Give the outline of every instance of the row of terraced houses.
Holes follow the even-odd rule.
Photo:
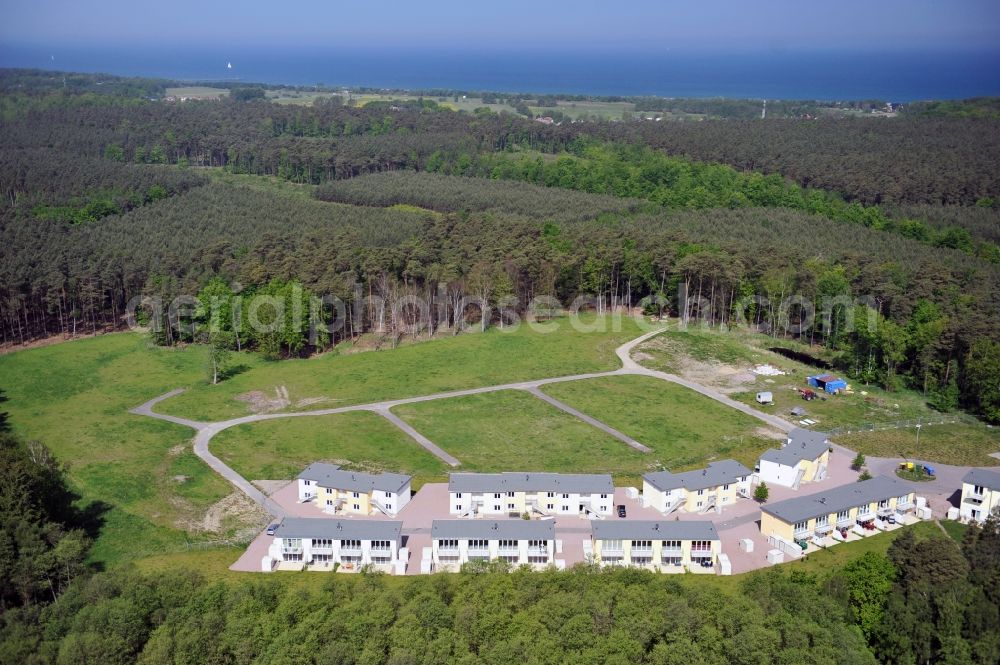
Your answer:
[[[727,561],[716,526],[708,519],[666,519],[673,513],[719,513],[742,499],[749,499],[755,483],[766,482],[796,488],[825,478],[832,448],[824,434],[795,429],[781,448],[765,452],[754,471],[731,459],[714,462],[702,469],[680,473],[661,471],[644,475],[641,496],[632,488],[633,497],[661,514],[664,519],[621,519],[614,516],[614,488],[610,474],[571,474],[524,472],[451,474],[448,485],[448,519],[432,520],[429,546],[414,554],[422,572],[452,571],[476,561],[504,561],[516,566],[563,567],[563,544],[558,536],[556,519],[575,515],[590,520],[583,546],[586,561],[602,566],[634,566],[662,572],[725,572]],[[404,545],[403,522],[392,519],[410,502],[410,477],[399,474],[370,474],[344,470],[332,464],[311,464],[298,478],[299,501],[312,503],[331,518],[285,518],[277,527],[262,569],[297,568],[355,570],[368,566],[397,574],[406,571],[411,554]],[[774,551],[798,556],[811,548],[825,547],[931,516],[925,501],[901,480],[883,476],[761,506],[760,531]],[[1000,473],[976,468],[965,477],[960,507],[953,517],[980,521],[1000,506]]]

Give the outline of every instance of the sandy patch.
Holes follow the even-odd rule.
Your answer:
[[[186,444],[179,444],[169,449],[168,454],[173,457],[175,457],[183,453],[186,448]]]
[[[193,526],[195,531],[219,532],[222,528],[225,521],[232,520],[242,525],[261,524],[268,520],[268,515],[261,507],[240,491],[235,491],[212,505],[206,512],[199,523]]]
[[[787,435],[773,428],[762,426],[754,429],[754,434],[760,437],[784,441]]]
[[[251,480],[251,483],[265,494],[270,496],[294,481],[284,480]]]
[[[262,391],[252,391],[235,396],[236,401],[244,402],[248,404],[248,409],[253,413],[265,413],[279,410],[287,407],[291,403],[288,394],[287,388],[283,386],[276,386],[274,392],[274,397],[271,397]]]
[[[654,359],[654,356],[644,352],[637,352],[632,354],[631,358],[637,362],[640,362]]]

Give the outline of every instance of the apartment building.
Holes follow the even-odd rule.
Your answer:
[[[789,433],[786,443],[779,449],[769,449],[762,454],[759,461],[757,472],[759,480],[770,485],[777,485],[798,489],[800,483],[818,481],[825,478],[829,464],[831,446],[826,433],[797,428]]]
[[[901,521],[913,513],[916,506],[915,492],[906,484],[894,478],[880,476],[868,480],[837,487],[825,492],[790,499],[762,506],[761,533],[769,538],[777,538],[786,543],[830,535],[835,530],[854,530],[855,525],[876,524],[884,527],[891,521]]]
[[[585,553],[597,564],[603,566],[634,566],[667,573],[685,572],[700,573],[714,573],[716,563],[721,552],[721,541],[713,523],[709,521],[679,521],[610,520],[593,522],[591,540],[589,544],[585,542]]]
[[[1000,472],[986,469],[972,469],[963,478],[963,482],[959,513],[961,520],[982,522],[1000,507]]]
[[[274,538],[263,561],[263,570],[268,571],[275,568],[283,570],[338,570],[346,572],[356,571],[368,565],[385,572],[401,572],[399,564],[405,565],[405,558],[400,558],[402,522],[385,520],[364,520],[360,519],[340,520],[321,518],[288,518],[283,519],[275,530]]]
[[[525,565],[540,568],[555,564],[556,544],[554,522],[550,520],[530,520],[514,519],[492,520],[456,520],[433,520],[431,532],[432,539],[431,556],[434,571],[457,571],[463,564],[473,561],[503,560],[515,566]]]
[[[712,510],[719,512],[736,502],[738,496],[749,497],[752,472],[745,466],[733,460],[724,460],[707,464],[706,468],[680,473],[666,471],[644,474],[642,500],[645,505],[652,507],[666,515],[676,510],[685,512],[702,513]]]
[[[297,478],[299,502],[314,501],[318,508],[328,513],[366,516],[376,514],[394,516],[406,506],[410,499],[411,491],[410,486],[411,476],[394,473],[372,474],[341,469],[338,465],[318,462],[309,465]]]
[[[614,489],[611,474],[569,474],[526,472],[506,472],[502,473],[452,473],[449,478],[449,514],[467,517],[522,514],[527,513],[544,516],[563,515],[611,515],[614,499]]]

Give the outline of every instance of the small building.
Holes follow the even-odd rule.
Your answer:
[[[380,513],[393,517],[408,504],[411,494],[411,476],[395,473],[385,473],[375,474],[345,470],[334,464],[317,462],[310,465],[297,477],[299,502],[315,501],[318,507],[328,513],[342,513],[366,516]]]
[[[756,402],[764,405],[773,403],[773,396],[772,392],[768,391],[763,391],[756,393]]]
[[[894,522],[912,514],[916,506],[915,493],[910,486],[899,480],[885,476],[879,476],[868,480],[840,486],[825,492],[790,499],[761,506],[761,531],[764,536],[786,543],[826,537],[834,531],[843,529],[854,530],[855,525],[878,523],[885,526],[890,519]]]
[[[969,471],[963,478],[961,498],[959,509],[959,518],[963,521],[971,521],[982,522],[1000,507],[1000,472],[992,470],[976,468]]]
[[[633,566],[666,573],[688,572],[701,573],[714,573],[717,560],[721,552],[721,541],[713,523],[708,521],[675,521],[614,520],[593,522],[590,548],[592,561],[601,566]]]
[[[565,515],[611,515],[614,498],[614,487],[611,474],[569,474],[526,472],[506,472],[502,473],[452,473],[449,477],[449,514],[467,517],[531,513],[542,516]]]
[[[830,455],[830,444],[826,433],[813,431],[795,427],[789,434],[785,445],[779,449],[769,449],[762,454],[758,464],[757,476],[760,482],[797,489],[802,482],[814,482],[826,477]]]
[[[286,517],[280,522],[275,530],[274,539],[268,550],[268,556],[280,570],[337,570],[347,572],[355,572],[367,566],[383,572],[391,573],[397,566],[401,545],[402,521],[352,519],[340,520],[321,518],[294,518]]]
[[[467,562],[502,560],[514,566],[527,565],[536,568],[554,565],[556,548],[554,521],[513,519],[491,520],[434,520],[431,527],[432,549],[432,571],[437,572],[456,571]]]
[[[810,376],[806,380],[810,386],[831,394],[835,394],[847,389],[847,383],[842,379],[829,374]]]
[[[705,468],[676,474],[666,471],[644,474],[643,479],[643,503],[665,514],[678,510],[686,512],[706,512],[713,509],[718,512],[735,503],[739,495],[749,498],[752,471],[734,460],[723,460],[710,463]]]

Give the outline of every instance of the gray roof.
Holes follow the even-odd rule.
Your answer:
[[[796,466],[801,460],[814,460],[830,447],[827,433],[795,428],[789,434],[787,443],[780,449],[770,449],[761,454],[761,460],[773,462],[785,466]]]
[[[825,515],[835,513],[855,507],[895,497],[907,495],[914,491],[911,486],[896,479],[885,476],[878,476],[874,478],[837,487],[825,492],[794,498],[763,506],[761,510],[788,523],[794,523]]]
[[[334,540],[352,539],[357,540],[399,540],[402,526],[401,521],[375,520],[338,520],[327,518],[302,518],[286,517],[279,524],[275,532],[275,537],[284,538],[328,538]]]
[[[988,469],[974,468],[967,473],[963,478],[963,483],[967,483],[984,487],[993,490],[1000,490],[1000,472]]]
[[[745,466],[734,460],[730,459],[709,463],[706,468],[676,474],[666,471],[645,474],[643,478],[656,488],[662,491],[670,490],[682,487],[689,490],[696,490],[709,488],[737,482],[739,478],[751,475],[751,471]]]
[[[538,540],[553,540],[555,536],[554,520],[529,520],[515,519],[499,520],[477,519],[457,519],[453,520],[433,520],[432,525],[432,539],[481,539],[490,540],[494,539],[517,540],[527,539]]]
[[[403,489],[411,480],[411,476],[395,473],[386,473],[374,474],[345,470],[334,464],[316,462],[311,464],[298,475],[298,479],[310,480],[316,482],[319,486],[354,491],[369,492],[373,490],[386,491],[397,493]]]
[[[712,521],[644,520],[605,520],[592,522],[592,536],[594,540],[718,540],[719,536]]]
[[[472,492],[547,491],[584,494],[602,493],[613,494],[614,488],[611,474],[565,474],[541,472],[505,472],[503,473],[452,473],[449,477],[449,492]]]

